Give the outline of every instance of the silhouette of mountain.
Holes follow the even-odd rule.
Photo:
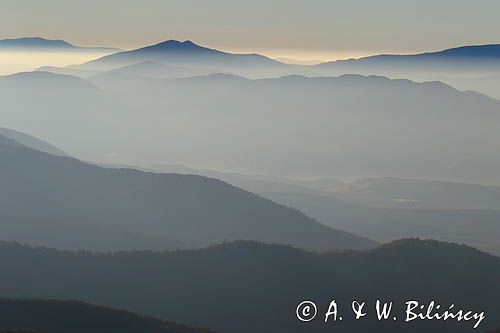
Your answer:
[[[78,299],[99,304],[104,304],[200,327],[207,327],[220,332],[331,332],[333,324],[338,332],[440,332],[472,332],[474,323],[463,321],[413,321],[405,324],[404,301],[415,300],[427,305],[432,299],[446,309],[453,303],[456,309],[468,309],[479,312],[484,311],[486,317],[477,330],[486,331],[497,327],[500,320],[500,306],[498,302],[500,273],[500,258],[463,246],[433,241],[403,240],[370,251],[320,254],[305,252],[291,247],[245,242],[226,243],[205,249],[159,253],[141,252],[106,254],[72,253],[40,248],[35,249],[14,244],[0,243],[0,290],[8,297],[38,297],[65,299]],[[299,322],[295,314],[296,306],[304,300],[313,300],[318,306],[318,318],[310,323]],[[399,319],[379,322],[374,311],[377,298],[384,302],[394,301],[394,315]],[[324,324],[324,314],[332,298],[338,303],[343,322]],[[353,300],[366,301],[367,316],[362,320],[354,320],[350,307]]]
[[[47,48],[75,48],[75,46],[65,41],[61,40],[51,40],[38,37],[27,37],[29,38],[24,38],[8,39],[0,40],[0,47],[26,47]]]
[[[370,75],[379,75],[394,78],[403,78],[418,81],[441,81],[463,90],[474,90],[496,98],[500,98],[500,91],[498,87],[500,71],[500,44],[493,44],[489,45],[465,46],[440,51],[406,55],[390,54],[375,55],[358,59],[339,60],[320,64],[310,67],[323,75],[357,74]]]
[[[219,179],[284,205],[294,207],[325,224],[382,242],[386,242],[409,237],[421,237],[466,244],[500,256],[500,226],[497,222],[500,218],[500,188],[492,186],[425,180],[386,178],[372,178],[346,182],[323,178],[307,180],[268,176],[234,173],[190,168],[179,165],[153,165],[143,169],[156,172],[169,172],[201,175]]]
[[[204,137],[218,125],[214,119],[224,118],[224,126],[216,127],[219,138],[231,138],[231,142],[239,141],[238,151],[242,152],[242,146],[250,144],[242,137],[251,137],[253,147],[258,146],[260,150],[252,153],[252,159],[236,167],[251,165],[261,160],[254,155],[276,156],[275,168],[268,164],[260,169],[259,173],[278,174],[288,172],[284,176],[340,175],[349,177],[363,175],[384,176],[389,175],[404,178],[429,178],[478,183],[500,184],[493,167],[500,165],[500,160],[494,156],[491,143],[496,131],[485,129],[493,126],[492,119],[500,117],[500,103],[485,96],[471,92],[461,92],[439,82],[418,83],[407,80],[394,80],[374,76],[345,75],[334,78],[309,78],[298,76],[290,76],[277,79],[249,80],[218,76],[165,81],[163,89],[156,87],[161,94],[161,100],[184,116],[197,109],[191,106],[202,105],[205,112],[196,114],[198,118],[189,125],[199,122],[196,132],[198,137]],[[300,132],[300,145],[290,145],[297,137]],[[189,96],[189,103],[182,99],[175,96]],[[481,152],[474,148],[483,141]],[[220,146],[227,146],[227,142],[220,142]],[[318,157],[321,151],[325,152],[325,156]],[[311,161],[316,171],[311,171]],[[470,170],[482,170],[472,174]],[[459,141],[465,144],[458,146]]]
[[[263,174],[279,174],[285,177],[311,177],[320,175],[334,178],[385,177],[437,179],[448,181],[500,185],[500,158],[495,144],[500,138],[500,102],[477,93],[459,91],[439,82],[418,83],[407,80],[394,80],[374,76],[346,75],[338,77],[312,78],[292,76],[275,79],[251,80],[228,75],[213,75],[182,79],[130,81],[130,88],[108,82],[112,87],[97,82],[93,85],[86,81],[54,75],[43,80],[28,80],[30,76],[0,78],[0,91],[2,126],[37,134],[83,160],[117,163],[133,161],[149,164],[167,161],[182,161],[188,165],[217,167]],[[300,144],[290,144],[296,140],[300,134]],[[230,167],[221,165],[229,161]]]
[[[63,40],[55,40],[47,39],[39,37],[28,37],[26,38],[22,38],[8,39],[0,40],[0,51],[4,49],[19,50],[48,50],[71,51],[91,51],[116,52],[120,50],[115,48],[97,47],[84,47],[76,46],[67,42]]]
[[[91,76],[85,73],[92,71],[93,75],[118,68],[143,62],[154,62],[189,68],[195,73],[195,68],[201,68],[205,71],[230,73],[252,78],[264,78],[298,74],[306,76],[336,76],[344,74],[380,75],[395,78],[403,78],[421,82],[426,81],[441,81],[463,90],[475,90],[496,98],[500,96],[497,77],[500,73],[499,49],[500,44],[465,46],[448,49],[440,51],[406,55],[402,54],[382,54],[356,59],[342,60],[311,64],[288,60],[281,62],[256,54],[232,54],[199,46],[190,41],[183,42],[172,40],[134,50],[121,52],[110,57],[107,56],[84,64],[59,68],[55,67],[42,69],[52,72],[79,76],[85,78]],[[209,73],[197,73],[196,75]]]
[[[124,66],[131,65],[147,61],[165,64],[194,67],[211,68],[215,67],[224,70],[241,68],[270,67],[286,67],[286,65],[274,60],[258,54],[234,54],[221,51],[200,46],[190,41],[184,41],[168,40],[163,42],[134,50],[121,52],[94,60],[78,66],[70,66],[74,68],[89,70],[109,70]]]
[[[489,45],[464,46],[435,52],[429,52],[417,54],[404,55],[392,54],[384,54],[365,57],[357,59],[342,60],[327,62],[317,65],[318,67],[322,67],[352,64],[393,62],[394,65],[401,64],[411,65],[414,62],[425,62],[428,66],[430,61],[445,61],[451,66],[455,66],[454,61],[476,61],[479,66],[483,61],[500,63],[500,44],[491,44]]]
[[[32,332],[48,333],[52,332],[67,333],[107,333],[111,332],[130,333],[134,332],[153,333],[209,333],[210,331],[199,328],[194,328],[183,325],[138,315],[121,310],[117,310],[106,307],[93,305],[75,301],[40,300],[32,299],[14,299],[0,298],[0,310],[3,314],[0,318],[0,332],[20,333],[25,332]]]
[[[29,135],[13,130],[0,127],[0,136],[11,139],[17,142],[22,145],[26,146],[32,149],[54,155],[59,156],[69,156],[68,154],[52,145],[44,141]]]
[[[473,58],[494,59],[499,60],[500,56],[500,44],[491,44],[487,45],[483,45],[465,46],[448,49],[443,51],[424,53],[423,56],[453,57],[466,57]]]
[[[65,93],[70,89],[74,91],[78,91],[80,93],[91,90],[92,92],[96,92],[98,90],[96,86],[90,82],[73,76],[41,71],[34,71],[32,72],[23,72],[4,76],[0,76],[0,87],[7,89],[10,86],[17,85],[17,88],[23,87],[23,91],[19,92],[23,94],[32,93],[32,90],[38,90],[42,86],[46,89],[61,89],[61,92]]]
[[[39,229],[45,230],[51,224],[43,225],[44,221],[65,226],[62,230],[69,234],[73,225],[79,230],[86,227],[88,235],[92,229],[103,229],[109,233],[125,234],[117,244],[122,244],[127,235],[138,235],[143,239],[176,239],[189,246],[198,246],[226,240],[247,239],[288,244],[309,249],[323,250],[373,247],[375,243],[365,238],[330,228],[315,221],[298,211],[278,204],[217,180],[196,176],[185,176],[173,174],[154,174],[131,170],[110,170],[84,163],[74,159],[46,154],[21,146],[11,145],[11,140],[6,139],[0,143],[0,182],[4,191],[0,192],[0,210],[4,216],[41,222]],[[25,239],[33,239],[34,230],[15,223],[6,223],[2,226],[14,235],[24,235]],[[84,248],[95,249],[94,242],[91,238]],[[165,248],[171,248],[171,242],[165,242]],[[132,248],[125,243],[123,248]],[[8,140],[6,145],[1,144]]]
[[[89,156],[82,152],[77,133],[85,128],[86,133],[85,138],[86,145],[93,145],[87,152],[101,151],[103,139],[97,134],[113,119],[117,122],[117,116],[113,111],[121,110],[125,113],[130,109],[126,103],[122,103],[110,94],[102,91],[91,82],[76,77],[45,72],[26,72],[5,76],[0,76],[0,112],[2,116],[1,127],[13,129],[21,129],[25,133],[36,133],[46,141],[55,144],[61,150],[76,155],[81,159],[90,160]],[[110,137],[109,131],[105,136]],[[43,130],[39,127],[43,124]]]

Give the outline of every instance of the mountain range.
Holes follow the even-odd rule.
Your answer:
[[[363,179],[343,182],[338,180],[321,178],[313,179],[299,179],[214,171],[214,170],[195,169],[177,165],[152,165],[144,169],[151,171],[202,175],[217,178],[282,204],[293,207],[305,212],[319,221],[330,226],[365,236],[380,242],[386,242],[409,237],[431,238],[469,245],[500,256],[500,245],[498,241],[500,237],[500,187],[460,183],[411,179],[383,178]]]
[[[274,77],[295,74],[307,76],[336,76],[344,74],[378,75],[394,78],[403,78],[418,81],[441,81],[463,90],[475,90],[500,99],[499,83],[500,71],[499,50],[500,44],[462,46],[438,51],[413,54],[383,54],[354,59],[325,62],[318,64],[294,64],[287,60],[283,63],[258,54],[233,54],[200,46],[190,41],[168,40],[157,44],[102,57],[84,64],[62,68],[52,67],[44,67],[40,69],[57,73],[76,75],[84,78],[107,71],[144,63],[149,66],[139,66],[133,70],[142,76],[158,77],[158,71],[164,77],[173,78],[223,72],[254,78]],[[167,65],[171,68],[167,71],[161,69],[161,65]],[[151,71],[151,63],[156,63],[157,70]],[[144,67],[143,72],[139,67]]]
[[[325,75],[338,75],[346,73],[368,75],[380,75],[395,78],[402,78],[420,81],[441,81],[459,89],[479,91],[500,100],[500,82],[499,78],[500,70],[500,44],[464,46],[440,51],[406,55],[390,54],[384,54],[355,59],[343,60],[328,62],[313,66],[314,70]]]
[[[270,58],[257,54],[235,54],[212,49],[198,45],[189,40],[185,41],[168,40],[157,44],[129,51],[125,51],[102,57],[98,59],[79,65],[69,66],[69,69],[75,69],[87,71],[97,71],[110,70],[146,62],[147,63],[151,62],[166,65],[190,68],[195,72],[201,70],[215,72],[233,72],[241,74],[247,74],[263,71],[283,70],[288,66]]]
[[[63,40],[55,40],[38,37],[27,37],[25,38],[17,38],[0,40],[0,52],[6,50],[29,51],[59,51],[70,52],[75,51],[110,52],[108,53],[121,51],[117,48],[99,47],[85,47],[77,46]]]
[[[320,63],[316,66],[326,66],[356,62],[392,60],[405,61],[437,59],[450,61],[457,60],[474,59],[482,61],[487,60],[498,61],[500,56],[500,44],[486,44],[482,45],[470,45],[462,46],[436,51],[411,54],[381,54],[364,57],[356,59],[340,60]],[[191,54],[195,53],[204,54],[210,56],[228,56],[230,53],[204,47],[198,45],[189,40],[183,41],[173,40],[168,40],[152,45],[139,48],[134,50],[122,52],[116,58],[135,56],[139,54],[156,53],[168,53]],[[50,48],[86,48],[75,45],[63,40],[57,40],[40,37],[23,37],[21,38],[13,38],[0,40],[0,47],[27,47]],[[270,63],[273,63],[272,59],[256,54],[233,54],[237,56],[261,58],[262,60],[271,59]],[[99,49],[119,51],[119,49],[110,47],[89,47],[93,49]],[[298,60],[284,59],[291,62],[299,62]],[[111,61],[111,58],[106,57],[106,61]],[[314,60],[315,64],[321,61]]]
[[[333,329],[339,332],[437,332],[472,332],[474,323],[463,321],[420,321],[404,322],[404,302],[414,299],[426,305],[432,300],[447,308],[452,303],[458,308],[485,312],[486,317],[477,330],[481,332],[497,328],[500,322],[500,306],[498,302],[500,273],[500,259],[467,247],[446,243],[413,239],[395,242],[370,251],[316,254],[284,246],[244,242],[226,243],[199,250],[180,251],[157,253],[147,251],[109,254],[73,253],[41,248],[32,248],[16,244],[0,243],[0,289],[6,297],[74,299],[111,306],[197,327],[207,327],[221,333],[228,332],[246,333],[255,332],[329,332]],[[312,300],[318,305],[318,319],[308,323],[299,322],[295,313],[296,305],[305,300]],[[380,322],[375,318],[374,305],[377,298],[384,302],[394,301],[394,315],[400,320]],[[324,324],[324,312],[333,298],[338,304],[343,321]],[[355,320],[350,308],[352,300],[366,301],[367,318]]]
[[[234,54],[201,46],[189,41],[170,41],[109,55],[86,63],[0,77],[0,241],[0,332],[152,332],[209,332],[204,327],[222,333],[289,332],[331,332],[413,333],[472,332],[474,322],[417,320],[405,324],[405,301],[414,300],[423,306],[436,301],[440,306],[486,313],[478,331],[492,331],[500,325],[500,184],[498,144],[500,140],[500,101],[469,89],[477,86],[495,96],[500,75],[500,47],[496,45],[473,46],[415,55],[384,55],[313,65],[290,65],[256,54]],[[0,41],[0,50],[45,51],[71,52],[83,49],[63,41],[31,38]],[[295,307],[306,299],[316,302],[320,314],[313,322],[300,322]],[[375,301],[393,302],[394,310],[388,322],[375,319]],[[324,313],[333,299],[340,305],[341,321],[325,323]],[[357,321],[350,310],[353,299],[367,304],[367,317]]]
[[[405,55],[403,54],[383,54],[364,57],[357,59],[340,60],[336,61],[322,63],[316,66],[322,67],[335,66],[371,64],[387,64],[403,66],[410,66],[419,63],[425,66],[433,66],[433,63],[440,62],[445,62],[446,66],[457,66],[466,63],[470,65],[475,65],[467,61],[476,61],[476,66],[481,66],[487,64],[500,66],[500,44],[485,45],[463,46],[439,51]]]
[[[373,241],[345,232],[330,228],[311,219],[297,210],[280,205],[215,179],[197,176],[147,173],[128,169],[107,169],[84,163],[72,158],[51,155],[28,148],[13,140],[0,136],[0,183],[5,191],[0,191],[2,219],[2,239],[35,242],[42,245],[99,250],[112,250],[140,248],[165,249],[169,248],[196,247],[227,240],[245,239],[288,244],[309,249],[321,250],[370,248],[377,244]]]
[[[252,80],[230,75],[213,75],[181,79],[128,79],[128,86],[117,83],[113,78],[89,80],[40,72],[34,72],[0,78],[3,126],[18,129],[55,143],[61,149],[84,160],[112,163],[139,164],[143,165],[173,161],[204,168],[237,170],[243,168],[253,173],[301,177],[321,176],[337,178],[356,177],[382,177],[438,179],[456,182],[498,185],[500,181],[497,171],[500,163],[495,142],[499,132],[500,102],[477,93],[459,91],[439,82],[419,83],[407,80],[393,80],[382,77],[353,75],[324,78],[310,78],[295,76],[270,79]],[[300,136],[300,144],[291,144]]]
[[[300,209],[324,224],[383,242],[408,237],[431,237],[437,239],[467,244],[495,254],[500,254],[497,240],[500,235],[500,229],[497,222],[500,217],[500,209],[497,198],[499,192],[498,188],[478,185],[430,181],[385,178],[360,180],[346,183],[330,180],[307,181],[265,176],[248,175],[193,169],[177,166],[163,166],[159,165],[141,169],[150,172],[194,174],[216,178],[282,204]],[[188,246],[179,240],[142,235],[115,230],[111,231],[98,226],[75,224],[44,220],[41,226],[39,218],[22,216],[4,218],[2,230],[4,239],[17,240],[32,244],[42,244],[66,248],[90,248],[96,250],[139,248],[163,249],[170,248],[184,248]],[[31,148],[38,149],[46,143],[30,136]],[[140,167],[120,166],[106,166],[115,168],[140,169]],[[58,230],[57,234],[52,236],[45,229]],[[27,136],[15,131],[21,137]]]
[[[190,41],[167,40],[162,42],[132,50],[120,52],[87,63],[80,67],[98,69],[124,66],[146,61],[154,61],[170,63],[188,63],[199,62],[214,63],[224,66],[239,65],[280,66],[291,65],[290,68],[310,67],[322,70],[329,68],[347,66],[361,66],[369,64],[388,64],[402,66],[410,66],[420,62],[423,66],[432,66],[436,62],[442,67],[444,61],[446,66],[454,67],[465,64],[480,67],[486,64],[498,65],[500,58],[500,44],[474,45],[463,46],[436,51],[413,54],[382,54],[353,59],[324,62],[317,64],[296,66],[296,64],[286,64],[258,54],[234,54],[201,46]],[[53,40],[37,37],[21,38],[0,40],[0,47],[16,47],[67,48],[81,48],[62,40]],[[119,49],[109,48],[101,48],[103,49],[119,51]]]
[[[0,310],[3,314],[0,318],[0,332],[5,333],[51,333],[55,332],[64,333],[107,333],[111,332],[130,333],[137,332],[150,333],[210,333],[209,329],[193,328],[187,326],[138,315],[121,310],[74,301],[41,300],[33,299],[16,299],[0,298]]]

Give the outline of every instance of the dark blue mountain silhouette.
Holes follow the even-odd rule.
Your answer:
[[[361,65],[380,64],[386,65],[395,64],[418,64],[422,63],[427,64],[434,62],[446,62],[448,66],[455,63],[472,62],[500,62],[500,44],[485,45],[465,46],[448,49],[440,51],[406,55],[396,54],[383,54],[365,57],[357,59],[340,60],[323,63],[315,66],[321,68],[361,64]]]
[[[486,58],[500,58],[500,44],[491,44],[487,45],[463,46],[461,47],[453,48],[442,51],[425,53],[420,56],[436,56],[459,57],[463,57]]]
[[[153,45],[142,48],[131,52],[143,53],[154,52],[164,52],[189,53],[195,53],[218,54],[225,54],[224,52],[213,49],[202,47],[196,44],[189,40],[183,42],[175,40],[169,40]]]
[[[77,46],[71,44],[65,41],[61,40],[52,40],[39,37],[28,37],[26,38],[8,39],[0,40],[0,47],[25,47],[48,48],[76,48]]]
[[[36,49],[49,49],[72,50],[91,50],[114,51],[118,51],[120,50],[115,48],[97,47],[82,47],[74,45],[63,40],[57,40],[47,39],[39,37],[27,37],[23,38],[19,38],[9,39],[0,40],[0,49],[19,49],[19,48],[23,49],[27,48]]]
[[[94,68],[101,69],[110,69],[146,61],[167,64],[171,64],[187,66],[202,66],[227,68],[238,67],[286,67],[286,65],[267,57],[257,54],[234,54],[200,46],[188,40],[183,42],[175,40],[168,40],[157,44],[129,51],[121,52],[100,58],[77,67],[84,69]]]

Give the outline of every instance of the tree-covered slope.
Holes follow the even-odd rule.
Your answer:
[[[25,332],[52,333],[107,333],[111,332],[130,333],[208,333],[208,330],[195,328],[138,315],[125,311],[73,301],[40,300],[28,299],[14,299],[0,298],[0,332],[21,333]]]
[[[452,302],[457,307],[485,313],[486,317],[477,330],[484,331],[497,327],[500,322],[500,305],[497,298],[500,293],[500,258],[463,246],[433,241],[403,240],[364,252],[316,254],[284,246],[244,242],[228,243],[204,249],[160,253],[146,252],[117,253],[108,255],[64,252],[4,243],[0,244],[0,289],[3,295],[20,297],[80,299],[100,304],[105,304],[196,326],[210,328],[220,332],[330,332],[333,328],[340,332],[366,331],[373,332],[472,332],[473,322],[439,321],[415,321],[404,324],[404,301],[415,300],[427,305],[432,299],[447,308]],[[315,320],[307,324],[298,321],[294,310],[302,300],[315,300],[321,315]],[[377,299],[394,302],[395,315],[399,321],[378,322],[375,318],[374,303]],[[325,324],[321,319],[331,299],[337,300],[345,320],[341,322]],[[353,300],[365,301],[368,314],[365,320],[355,321],[349,306]]]
[[[101,230],[140,237],[136,244],[146,243],[145,239],[165,240],[166,248],[176,248],[171,245],[180,242],[191,248],[227,240],[253,240],[293,245],[302,248],[320,250],[369,248],[377,245],[373,241],[323,225],[294,209],[283,206],[218,180],[199,176],[170,174],[156,174],[124,169],[107,169],[84,163],[75,159],[50,155],[21,146],[11,140],[4,138],[0,143],[0,212],[5,222],[2,227],[15,225],[8,221],[9,217],[17,218],[21,221],[39,221],[38,229],[54,232],[66,230],[74,226],[76,230]],[[85,249],[103,249],[92,245],[94,240],[91,236]],[[125,245],[122,249],[142,249],[139,245],[131,247]],[[51,228],[55,223],[63,227]],[[178,242],[166,242],[170,239]],[[160,248],[156,244],[152,249]]]

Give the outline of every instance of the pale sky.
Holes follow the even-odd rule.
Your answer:
[[[159,42],[168,39],[191,40],[202,45],[233,52],[255,52],[275,57],[328,60],[385,52],[396,53],[409,53],[441,49],[468,44],[500,43],[500,0],[320,0],[244,0],[85,0],[0,0],[0,39],[6,38],[32,36],[66,40],[84,46],[111,46],[128,49]]]

